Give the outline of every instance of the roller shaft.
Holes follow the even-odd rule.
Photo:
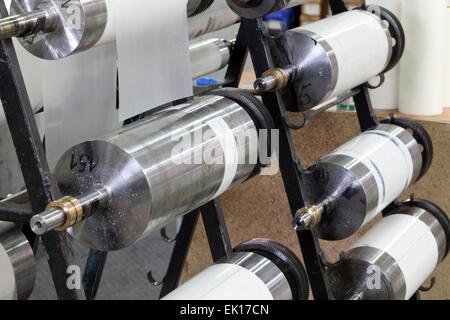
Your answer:
[[[300,67],[296,65],[290,65],[283,68],[276,68],[266,71],[262,76],[262,77],[257,79],[254,84],[254,87],[257,93],[261,94],[265,92],[274,92],[280,90],[284,88],[292,81],[296,81],[302,77],[302,71]]]
[[[45,211],[33,216],[30,222],[31,229],[36,234],[41,235],[53,230],[63,230],[87,218],[99,207],[105,207],[108,202],[109,195],[106,189],[102,187],[97,188],[76,199],[66,197],[55,201],[50,204]],[[81,209],[76,217],[72,217],[71,213],[74,212],[76,206]]]
[[[0,20],[0,39],[3,40],[8,39],[14,37],[21,37],[25,36],[29,34],[36,33],[45,29],[50,25],[52,20],[51,18],[52,16],[51,11],[43,10],[37,10],[26,14],[18,15],[11,16]]]

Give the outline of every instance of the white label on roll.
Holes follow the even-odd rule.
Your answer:
[[[375,179],[378,187],[379,199],[377,208],[371,212],[367,213],[364,223],[369,222],[377,214],[406,190],[411,182],[413,171],[413,160],[409,151],[402,141],[386,132],[381,130],[371,130],[364,133],[352,140],[331,154],[339,154],[348,156],[358,160],[368,167]]]
[[[163,298],[163,300],[274,300],[270,291],[261,279],[252,272],[238,265],[224,263],[211,266],[197,275],[177,289]]]
[[[425,223],[413,216],[402,214],[394,214],[383,219],[351,247],[362,247],[367,246],[376,248],[387,253],[396,260],[404,276],[406,284],[406,299],[408,299],[416,292],[426,279],[430,276],[437,264],[438,258],[438,247],[435,238],[429,228]]]
[[[114,8],[114,21],[116,34],[118,57],[120,100],[119,119],[124,120],[169,102],[190,96],[192,96],[192,77],[189,50],[187,16],[186,12],[187,0],[156,1],[142,0],[115,1]]]
[[[218,190],[212,198],[216,198],[228,190],[232,183],[236,175],[238,167],[239,154],[235,138],[233,132],[225,121],[221,118],[216,118],[207,122],[208,126],[212,129],[216,136],[219,140],[222,147],[224,159],[224,167],[225,167],[223,180]]]
[[[12,264],[11,265],[10,259],[7,253],[2,245],[0,245],[0,300],[13,300],[17,299],[17,293],[15,280],[15,276]]]

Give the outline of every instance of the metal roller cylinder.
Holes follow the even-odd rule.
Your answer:
[[[244,18],[250,19],[254,19],[263,17],[273,12],[299,5],[310,1],[308,0],[226,0],[231,9],[238,15]]]
[[[340,240],[350,236],[371,220],[390,204],[418,179],[425,164],[419,143],[407,130],[399,126],[391,124],[381,124],[376,127],[359,135],[330,154],[322,158],[318,162],[305,177],[305,187],[308,193],[308,202],[312,204],[299,210],[293,222],[293,226],[298,230],[310,229],[316,226],[319,237],[328,240]]]
[[[296,256],[287,248],[273,241],[262,239],[254,239],[238,246],[230,258],[209,267],[163,298],[163,300],[306,300],[308,296],[308,290],[309,286],[306,273],[303,266]]]
[[[189,38],[191,40],[208,33],[220,30],[227,27],[234,25],[240,21],[240,17],[233,12],[228,6],[225,0],[215,0],[215,2],[206,10],[200,14],[191,17],[188,21],[188,26]]]
[[[12,0],[10,12],[11,16],[25,16],[32,12],[40,12],[45,15],[22,34],[17,34],[20,42],[26,50],[38,57],[49,60],[55,60],[63,58],[75,53],[83,51],[97,44],[102,37],[107,26],[108,16],[107,0],[86,0],[54,1],[50,2],[46,0]]]
[[[16,36],[24,48],[35,56],[48,60],[57,60],[88,49],[96,45],[115,40],[115,34],[113,18],[113,11],[115,0],[88,0],[54,1],[50,2],[46,0],[12,0],[10,11],[11,16],[0,21],[0,38],[4,39]],[[225,1],[212,4],[212,0],[189,0],[188,5],[189,27],[189,38],[193,39],[199,36],[232,25],[240,20],[227,6]]]
[[[449,221],[445,213],[432,203],[422,200],[412,200],[393,210],[373,228],[345,252],[342,261],[328,271],[333,287],[335,299],[368,300],[407,300],[413,296],[447,254],[450,234]]]
[[[72,197],[56,202],[43,214],[35,216],[31,221],[31,227],[38,234],[57,227],[64,227],[63,223],[76,224],[68,230],[72,236],[92,248],[104,251],[123,249],[154,231],[162,228],[175,219],[219,196],[230,188],[246,180],[258,168],[258,131],[260,124],[253,113],[255,106],[248,94],[236,89],[235,95],[246,98],[240,101],[220,96],[204,96],[191,103],[166,109],[154,115],[149,119],[100,139],[79,144],[68,150],[60,159],[55,170],[56,177],[63,193]],[[257,108],[266,108],[259,101]]]
[[[395,45],[388,27],[378,15],[364,10],[352,10],[286,32],[275,41],[284,55],[281,60],[285,63],[281,66],[296,66],[302,71],[298,73],[289,80],[296,92],[298,109],[293,111],[306,111],[333,97],[338,96],[368,81],[381,73],[388,67],[393,55],[393,46]],[[258,90],[265,87],[265,78],[255,83]],[[277,86],[271,86],[268,90]]]
[[[232,47],[232,43],[228,41],[220,39],[208,39],[208,40],[192,43],[189,48],[191,60],[192,74],[193,79],[206,75],[224,68],[229,63]]]
[[[21,231],[20,228],[13,223],[4,222],[0,222],[0,300],[4,300],[27,299],[30,295],[34,286],[36,269],[33,251],[28,241]]]

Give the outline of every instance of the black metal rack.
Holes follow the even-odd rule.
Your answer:
[[[0,95],[31,203],[31,209],[8,206],[0,206],[0,220],[27,223],[33,214],[42,211],[48,203],[60,197],[60,191],[50,171],[26,90],[14,48],[11,40],[0,41]],[[231,254],[232,248],[220,202],[217,198],[196,210],[184,216],[167,272],[162,285],[161,296],[165,295],[177,287],[200,212],[203,219],[213,259],[216,261]],[[91,250],[85,269],[82,288],[78,290],[71,290],[66,286],[67,268],[75,263],[70,241],[66,232],[52,231],[42,237],[42,241],[48,254],[49,264],[57,294],[60,299],[94,299],[101,280],[102,273],[107,256],[106,252]],[[302,172],[301,163],[295,152],[290,129],[286,122],[285,102],[279,93],[265,93],[262,97],[264,103],[269,109],[280,132],[280,155],[279,163],[292,215],[306,203],[302,189]],[[226,87],[237,87],[249,52],[253,61],[255,72],[258,77],[266,70],[275,67],[270,48],[270,39],[263,34],[262,21],[243,19],[241,25],[226,76]],[[332,299],[331,286],[326,273],[326,265],[317,235],[314,230],[297,233],[313,294],[315,299],[324,300]],[[365,130],[377,124],[375,118],[366,86],[361,86],[354,97],[361,129]],[[333,15],[348,10],[346,0],[330,0]],[[24,230],[36,251],[38,239],[24,224]],[[8,16],[4,1],[0,1],[0,17]]]

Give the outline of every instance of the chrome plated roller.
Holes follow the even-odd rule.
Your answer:
[[[30,295],[34,286],[36,270],[36,265],[33,251],[28,241],[22,232],[20,228],[13,223],[5,222],[0,222],[0,300],[27,299]]]
[[[0,20],[0,39],[7,39],[16,36],[25,49],[37,57],[49,60],[57,60],[88,49],[92,47],[115,39],[115,33],[112,20],[113,16],[112,10],[115,0],[73,0],[67,1],[59,0],[55,1],[41,0],[12,0],[10,11],[11,16]],[[193,39],[203,34],[220,29],[238,22],[239,18],[229,9],[224,1],[213,5],[211,0],[189,0],[188,5],[189,25],[189,37]]]
[[[191,103],[166,109],[143,121],[102,138],[77,145],[67,151],[58,162],[55,172],[61,191],[68,196],[50,204],[46,211],[33,217],[31,221],[32,230],[39,235],[56,228],[60,230],[73,226],[67,231],[74,237],[92,248],[105,251],[122,249],[153,232],[164,227],[173,220],[219,196],[232,187],[244,181],[258,170],[259,129],[270,129],[271,117],[262,103],[244,91],[228,89],[217,91],[217,95],[204,96]]]

